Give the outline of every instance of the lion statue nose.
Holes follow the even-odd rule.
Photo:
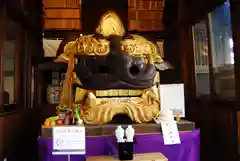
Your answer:
[[[153,65],[147,64],[135,57],[131,56],[126,53],[122,52],[111,52],[108,56],[107,61],[106,63],[109,69],[114,69],[111,71],[115,72],[113,73],[112,74],[123,80],[124,80],[128,82],[136,81],[146,80],[146,78],[150,78],[151,80],[155,74],[155,68]]]
[[[135,77],[137,76],[145,73],[147,64],[146,64],[143,62],[139,60],[132,60],[131,66],[129,66],[128,70],[129,74],[131,77]]]
[[[129,73],[133,76],[135,76],[139,74],[140,73],[140,69],[142,69],[138,66],[140,65],[132,65],[129,69]]]

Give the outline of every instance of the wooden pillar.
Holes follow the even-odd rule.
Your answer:
[[[179,31],[179,50],[181,58],[181,66],[183,79],[185,91],[186,113],[186,117],[191,120],[194,116],[193,112],[194,108],[194,102],[196,97],[196,93],[195,74],[194,53],[193,48],[192,26],[186,25],[181,25]]]
[[[25,48],[24,50],[23,69],[24,69],[23,73],[24,77],[23,79],[24,89],[23,88],[24,96],[24,107],[27,108],[31,108],[31,92],[32,86],[31,81],[32,83],[31,74],[32,76],[31,61],[31,57],[33,50],[32,50],[35,45],[34,40],[30,38],[30,37],[25,31],[24,36],[24,44],[23,44]]]
[[[0,46],[1,44],[0,49],[0,112],[4,112],[3,101],[4,103],[3,99],[4,83],[3,85],[4,81],[4,64],[5,54],[4,49],[5,45],[4,44],[5,36],[4,32],[5,34],[5,9],[1,9],[0,12],[0,19],[1,23],[0,24],[1,24],[0,29]]]
[[[195,72],[194,54],[193,41],[193,36],[192,27],[189,23],[184,23],[186,6],[184,2],[185,1],[179,0],[178,3],[178,16],[179,32],[179,53],[181,57],[181,64],[182,74],[184,85],[185,91],[186,113],[186,117],[191,120],[192,117],[194,117],[193,110],[194,112],[194,106],[193,106],[196,96]]]
[[[234,62],[236,84],[235,89],[236,87],[236,92],[237,96],[236,100],[239,100],[238,107],[240,110],[240,83],[239,85],[240,79],[240,23],[239,19],[240,11],[240,2],[237,0],[231,0],[230,2],[231,13],[232,29],[232,33],[234,44],[234,58],[235,64]]]
[[[235,122],[234,123],[236,128],[235,129],[235,133],[238,134],[238,144],[239,146],[240,145],[240,83],[239,85],[240,79],[240,23],[239,19],[240,11],[240,2],[237,0],[230,0],[231,17],[232,25],[232,33],[234,45],[233,51],[234,49],[234,56],[235,80],[236,98],[237,102],[235,103],[237,104],[236,108],[237,111],[233,117]],[[238,146],[236,147],[236,152],[240,150],[240,147]]]
[[[14,94],[14,103],[18,105],[22,105],[22,98],[23,94],[21,88],[22,85],[21,74],[23,71],[21,67],[21,62],[23,58],[23,56],[21,52],[24,47],[23,45],[24,41],[23,29],[22,28],[18,23],[17,26],[18,24],[17,31],[18,29],[15,42],[14,57],[14,89],[15,87]]]

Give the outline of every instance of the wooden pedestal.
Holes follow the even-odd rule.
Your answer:
[[[107,124],[105,125],[85,125],[86,129],[86,136],[101,136],[106,135],[110,136],[115,135],[115,131],[117,126],[116,124]],[[161,126],[157,124],[152,123],[149,123],[145,124],[133,124],[133,128],[135,129],[135,133],[138,134],[152,134],[157,133],[161,134]],[[177,123],[179,131],[191,131],[195,129],[195,124],[194,122],[186,121],[180,121]],[[52,137],[52,128],[42,128],[42,130],[41,137],[44,138]],[[122,125],[123,128],[127,128],[127,125]]]
[[[168,161],[168,160],[165,156],[160,153],[145,153],[141,154],[135,154],[134,157],[133,161]],[[120,160],[116,157],[108,156],[94,156],[92,157],[87,157],[86,161],[118,161]]]

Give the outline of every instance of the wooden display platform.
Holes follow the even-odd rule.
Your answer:
[[[86,136],[100,136],[107,135],[109,136],[114,135],[117,124],[107,124],[105,125],[87,125],[86,128]],[[147,124],[133,124],[133,128],[135,129],[135,133],[138,134],[148,134],[161,133],[161,126],[157,124],[149,123]],[[182,120],[177,123],[179,131],[191,131],[195,129],[195,124],[194,122],[186,121]],[[52,137],[52,128],[42,128],[42,130],[41,137],[45,138]],[[123,128],[125,128],[128,126],[126,125],[122,125]]]
[[[134,155],[134,159],[131,161],[168,161],[168,160],[165,156],[160,153],[144,153],[142,154],[136,154]],[[91,157],[87,157],[86,161],[119,161],[119,159],[115,157],[109,156],[93,156]]]

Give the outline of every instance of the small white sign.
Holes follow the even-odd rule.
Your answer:
[[[179,144],[181,143],[176,121],[161,121],[162,132],[163,136],[164,144],[167,145]]]
[[[185,105],[184,88],[184,84],[164,84],[160,85],[160,96],[161,106],[161,110],[164,109],[168,109],[172,111],[173,112],[173,116],[176,117],[176,116],[183,117],[184,119],[185,115]]]
[[[87,152],[85,152],[86,147],[85,138],[85,127],[83,126],[57,126],[53,128],[53,150],[52,154],[55,155],[83,155]]]

